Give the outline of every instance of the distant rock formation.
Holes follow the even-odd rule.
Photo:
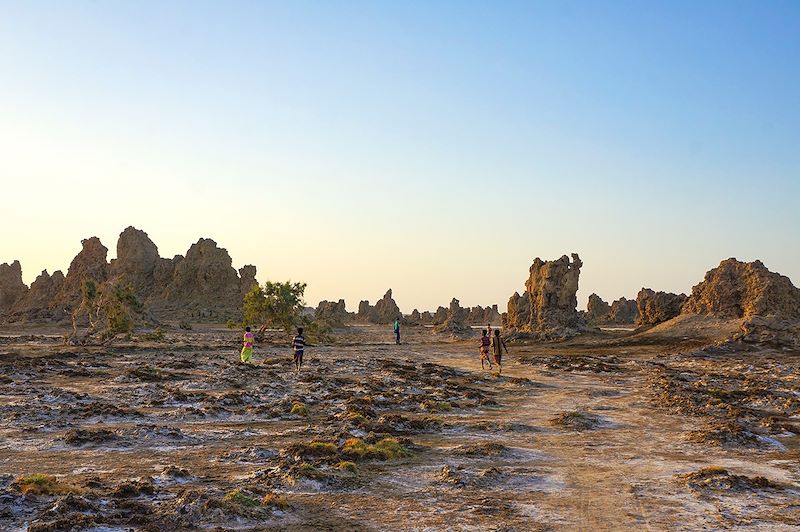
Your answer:
[[[641,326],[649,326],[658,324],[669,320],[680,314],[682,306],[686,301],[688,297],[684,294],[678,294],[662,292],[656,292],[651,289],[646,288],[642,288],[638,294],[636,302],[639,316],[636,325]]]
[[[45,269],[33,282],[25,295],[14,304],[9,313],[10,321],[38,322],[49,321],[59,321],[66,318],[67,314],[63,308],[54,307],[53,303],[63,288],[65,277],[59,269],[51,275]]]
[[[582,315],[588,325],[592,326],[615,325],[631,325],[635,323],[638,318],[638,312],[637,305],[635,300],[628,300],[623,297],[615,301],[610,305],[597,295],[593,293],[589,297],[586,311]]]
[[[789,278],[770,271],[758,260],[747,263],[730,258],[721,262],[719,266],[706,273],[704,280],[692,288],[692,293],[683,308],[683,313],[706,314],[723,318],[749,318],[755,316],[776,316],[787,319],[800,319],[800,290],[794,286]]]
[[[584,318],[589,325],[598,325],[607,323],[609,314],[611,310],[611,306],[595,293],[591,293],[588,299],[587,308]]]
[[[543,339],[559,339],[571,337],[579,333],[583,327],[576,308],[579,273],[582,263],[578,254],[572,253],[572,261],[565,255],[555,261],[546,261],[536,258],[529,270],[529,277],[525,284],[526,288],[522,295],[515,292],[508,301],[508,310],[503,319],[503,327],[509,332],[534,336]]]
[[[377,324],[386,324],[394,322],[395,319],[402,318],[402,314],[392,296],[392,291],[390,288],[385,294],[382,299],[376,302],[375,306],[371,306],[368,300],[360,301],[358,312],[356,317],[359,321]]]
[[[631,325],[635,324],[639,316],[637,304],[636,300],[629,300],[622,296],[621,298],[612,302],[608,318],[608,323],[618,325]]]
[[[106,281],[108,277],[107,249],[96,236],[82,241],[82,248],[72,261],[68,269],[64,282],[51,307],[55,309],[66,309],[70,310],[78,306],[82,298],[81,285],[84,279],[90,278],[99,283]]]
[[[15,261],[10,264],[4,263],[0,265],[0,314],[8,312],[16,302],[24,296],[28,291],[28,287],[22,282],[22,270],[19,261]]]
[[[450,304],[447,312],[447,316],[443,323],[434,327],[434,332],[440,334],[444,333],[459,337],[466,336],[472,332],[469,326],[465,322],[468,314],[467,310],[461,307],[458,299],[453,298]]]
[[[346,323],[352,320],[353,316],[347,312],[344,298],[337,302],[325,301],[320,301],[315,311],[315,319],[324,322],[332,327],[344,327]]]
[[[256,283],[254,266],[245,266],[237,273],[226,250],[218,247],[212,239],[201,239],[189,249],[185,258],[179,255],[172,259],[159,258],[157,247],[143,231],[128,226],[120,235],[117,245],[117,258],[107,263],[108,250],[96,236],[82,241],[82,249],[72,261],[65,276],[56,271],[51,277],[45,270],[8,308],[0,307],[0,316],[5,321],[39,321],[64,320],[81,302],[81,285],[85,279],[92,279],[99,284],[107,282],[126,282],[132,286],[137,296],[151,314],[160,319],[193,319],[197,321],[222,321],[241,318],[243,295]],[[17,269],[12,273],[21,279],[19,264],[15,263]]]
[[[706,273],[704,280],[692,288],[692,294],[683,307],[682,314],[702,314],[724,319],[743,319],[741,338],[747,341],[766,342],[800,347],[800,289],[794,286],[788,277],[769,271],[761,261],[743,262],[730,258],[721,262],[719,266]]]
[[[485,308],[479,305],[474,307],[469,308],[465,322],[469,325],[486,325],[490,324],[497,325],[501,324],[502,319],[497,304]]]

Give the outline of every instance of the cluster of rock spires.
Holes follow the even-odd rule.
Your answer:
[[[241,318],[243,296],[256,282],[256,267],[251,265],[245,266],[237,272],[227,251],[221,248],[211,239],[201,239],[190,247],[185,257],[178,255],[171,259],[160,257],[156,246],[143,231],[128,226],[121,234],[117,243],[117,258],[107,262],[108,250],[96,236],[82,241],[82,249],[72,261],[65,277],[59,270],[50,275],[45,269],[28,288],[22,282],[20,262],[0,265],[0,320],[7,322],[38,322],[67,320],[72,310],[80,304],[82,282],[89,277],[98,283],[126,282],[130,284],[150,315],[158,319],[191,319],[195,321],[222,321]]]
[[[529,276],[525,284],[525,291],[521,294],[515,292],[508,301],[508,310],[503,316],[503,327],[507,333],[529,335],[540,339],[551,340],[567,338],[576,335],[586,328],[577,310],[577,300],[578,280],[582,263],[577,253],[572,253],[572,260],[565,255],[555,261],[546,261],[536,258],[529,270]]]
[[[320,301],[315,311],[315,319],[322,321],[334,327],[341,327],[351,323],[362,323],[385,324],[391,323],[399,317],[404,325],[431,325],[450,332],[457,331],[463,332],[469,329],[468,325],[475,325],[500,324],[501,318],[497,305],[484,307],[478,306],[467,308],[462,308],[458,300],[454,298],[448,307],[439,307],[435,313],[427,311],[420,313],[419,309],[414,309],[409,315],[403,315],[392,296],[392,292],[390,288],[381,300],[377,301],[374,306],[367,301],[361,301],[357,313],[347,312],[345,300],[341,299],[337,302],[327,301]]]
[[[633,325],[637,322],[639,315],[637,301],[633,300],[629,300],[624,297],[614,301],[610,305],[604,301],[601,297],[593,293],[588,298],[587,310],[578,312],[589,326]]]
[[[800,290],[786,277],[770,271],[759,261],[744,263],[733,258],[725,260],[717,267],[707,273],[704,280],[693,288],[691,296],[656,291],[643,287],[634,301],[621,298],[610,305],[595,294],[590,295],[586,312],[576,312],[576,298],[581,262],[577,254],[572,254],[572,262],[566,255],[554,261],[546,261],[536,258],[530,269],[523,294],[516,293],[509,299],[507,312],[503,316],[503,326],[507,333],[549,340],[568,338],[580,333],[588,326],[627,324],[648,327],[663,323],[667,326],[676,317],[688,318],[699,315],[725,320],[741,320],[741,332],[736,339],[800,347]]]

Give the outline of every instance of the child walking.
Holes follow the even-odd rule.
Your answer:
[[[489,357],[490,343],[490,338],[487,334],[487,330],[483,329],[479,344],[480,350],[480,358],[482,369],[486,368],[485,367],[484,362],[488,362],[489,368],[491,372],[493,366]]]
[[[494,335],[491,341],[491,349],[493,356],[494,360],[498,367],[498,374],[502,372],[502,367],[501,363],[502,355],[502,351],[505,350],[506,354],[508,354],[508,350],[506,345],[503,339],[501,338],[499,329],[494,329]]]
[[[242,362],[247,364],[251,364],[252,353],[253,349],[254,341],[254,335],[251,331],[251,329],[248,325],[245,329],[243,340],[243,347],[240,356]]]
[[[304,329],[301,327],[297,329],[297,333],[294,337],[291,344],[294,351],[294,355],[293,358],[297,374],[299,373],[302,365],[304,350],[306,344],[303,332]]]

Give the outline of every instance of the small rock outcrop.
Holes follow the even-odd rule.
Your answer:
[[[638,309],[636,300],[629,300],[622,296],[621,298],[612,302],[608,317],[608,324],[625,325],[630,325],[635,324],[638,319]]]
[[[8,312],[16,302],[22,298],[28,291],[28,287],[22,282],[22,271],[20,261],[15,261],[10,264],[4,263],[0,265],[0,314]]]
[[[508,332],[534,336],[546,340],[567,338],[577,334],[584,328],[577,311],[577,300],[578,280],[582,263],[578,254],[572,253],[572,260],[566,255],[554,261],[546,261],[536,258],[530,268],[523,294],[516,293],[509,299],[507,312],[504,317],[503,326]]]
[[[431,323],[434,325],[441,325],[447,320],[448,316],[448,307],[439,306],[435,312],[432,317]]]
[[[315,320],[323,322],[332,327],[344,327],[352,318],[351,314],[347,312],[344,298],[337,302],[325,301],[320,301],[315,311]]]
[[[663,292],[656,292],[648,288],[642,288],[637,296],[636,303],[639,316],[636,325],[641,326],[649,326],[658,324],[669,320],[679,315],[682,307],[688,297],[684,294],[678,294]]]
[[[591,293],[588,299],[587,308],[584,318],[589,325],[595,325],[606,324],[611,310],[611,306],[595,293]]]
[[[591,294],[588,301],[587,310],[581,314],[589,326],[617,325],[631,325],[635,323],[638,318],[638,312],[637,305],[635,300],[628,300],[623,297],[614,301],[610,305],[603,300],[596,294]]]
[[[461,307],[458,299],[453,298],[449,306],[446,318],[443,323],[434,327],[434,332],[441,334],[449,334],[453,336],[460,337],[470,335],[471,331],[470,327],[465,322],[468,314],[467,310]]]

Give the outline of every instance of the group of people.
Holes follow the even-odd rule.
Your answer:
[[[508,354],[507,346],[501,336],[499,328],[492,330],[491,323],[482,331],[480,341],[480,355],[481,367],[485,370],[485,363],[488,363],[489,369],[493,370],[492,360],[497,365],[498,373],[502,373],[502,357],[503,351]],[[297,374],[301,370],[306,343],[302,327],[298,327],[297,333],[293,338],[291,344],[293,351],[293,361]],[[240,356],[242,362],[246,364],[252,364],[252,354],[255,337],[250,327],[246,326],[243,340],[243,346]],[[398,317],[393,324],[396,345],[400,345],[400,320]]]
[[[293,361],[297,374],[301,370],[306,343],[302,327],[297,327],[297,333],[293,338],[291,344],[293,351]],[[242,362],[246,364],[252,364],[252,354],[255,337],[250,327],[246,326],[243,340],[243,347],[240,356]]]

